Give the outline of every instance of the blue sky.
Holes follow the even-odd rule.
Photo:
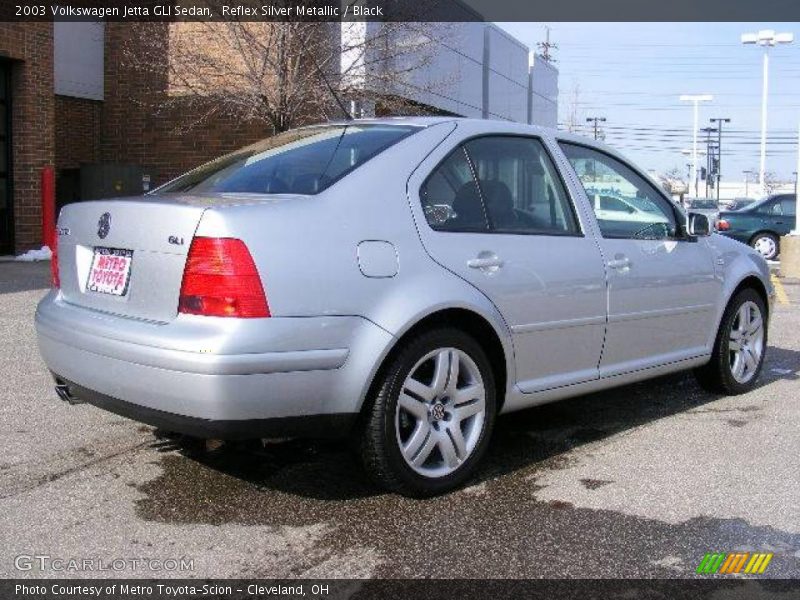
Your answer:
[[[713,93],[714,101],[700,105],[700,127],[710,127],[710,117],[729,117],[732,121],[723,128],[722,179],[743,181],[745,169],[758,169],[759,160],[762,54],[761,47],[740,44],[740,33],[769,29],[795,33],[796,42],[770,50],[770,80],[767,169],[784,180],[793,180],[797,162],[797,138],[800,121],[800,23],[497,23],[532,48],[545,37],[544,25],[551,27],[551,40],[560,46],[555,52],[560,75],[559,122],[564,123],[577,92],[578,115],[583,123],[588,116],[606,116],[606,142],[616,147],[646,169],[665,171],[677,166],[684,173],[689,159],[681,154],[681,148],[691,148],[692,117],[691,104],[678,101],[679,94]]]

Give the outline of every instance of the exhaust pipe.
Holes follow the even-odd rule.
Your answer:
[[[73,395],[69,388],[67,384],[60,380],[56,379],[55,390],[57,394],[61,400],[67,402],[72,405],[80,404],[84,402],[77,397]]]

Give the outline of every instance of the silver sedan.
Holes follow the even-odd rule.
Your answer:
[[[388,489],[415,496],[438,494],[462,484],[474,471],[486,449],[498,414],[692,368],[702,387],[734,395],[754,387],[763,363],[772,290],[765,261],[749,247],[713,234],[705,215],[682,212],[642,171],[608,147],[566,133],[509,123],[445,118],[348,121],[292,130],[208,163],[142,197],[75,203],[61,210],[52,288],[35,313],[39,345],[62,400],[89,403],[169,431],[202,438],[231,439],[300,436],[351,436],[370,475]]]

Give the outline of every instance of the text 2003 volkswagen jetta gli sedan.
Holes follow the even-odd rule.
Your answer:
[[[446,119],[395,119],[313,126],[284,133],[198,168],[146,197],[72,204],[60,214],[58,256],[53,289],[37,308],[36,323],[41,352],[64,399],[81,400],[166,430],[218,439],[330,435],[354,436],[367,471],[382,485],[405,494],[429,495],[453,488],[470,476],[487,447],[497,414],[692,367],[704,386],[736,395],[753,387],[764,358],[771,287],[765,260],[746,246],[710,233],[705,216],[683,214],[647,177],[609,148],[559,132],[508,123]],[[608,210],[609,198],[618,202],[636,210]]]

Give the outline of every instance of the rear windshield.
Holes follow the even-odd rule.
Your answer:
[[[420,128],[413,126],[370,124],[307,127],[282,133],[206,164],[168,183],[154,192],[158,194],[175,193],[270,193],[316,194],[378,154]]]

